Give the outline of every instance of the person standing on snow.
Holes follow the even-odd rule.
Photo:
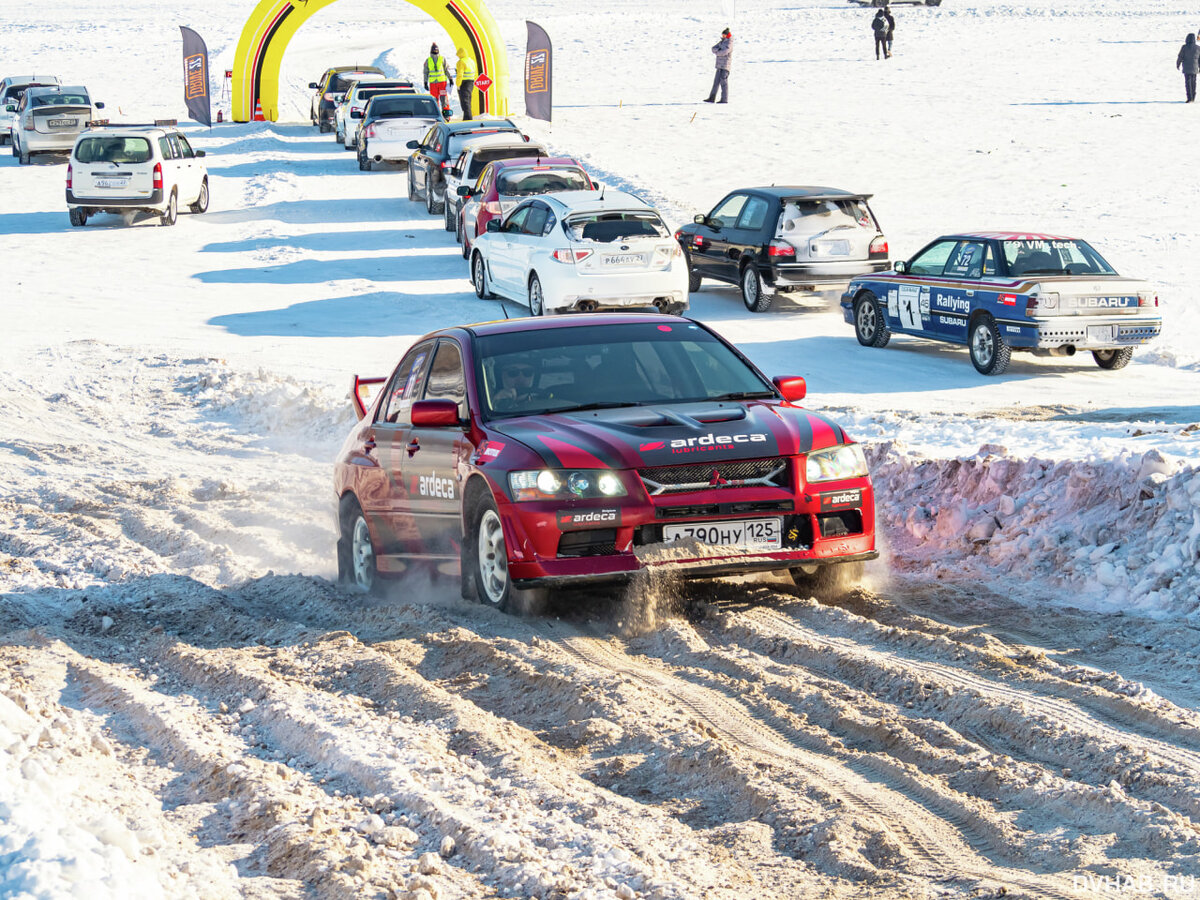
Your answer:
[[[437,43],[432,43],[430,50],[430,55],[424,63],[424,82],[426,91],[439,100],[444,114],[448,118],[450,112],[448,86],[454,82],[448,71],[445,59],[439,55],[439,49]]]
[[[722,33],[720,41],[711,48],[716,57],[716,70],[710,95],[704,102],[728,103],[728,79],[730,70],[732,53],[732,36],[729,28],[725,28]],[[718,87],[721,93],[721,99],[716,101]]]
[[[1181,48],[1177,57],[1177,68],[1182,70],[1185,81],[1186,103],[1194,102],[1196,96],[1197,74],[1200,70],[1200,45],[1197,44],[1196,35],[1188,33],[1184,44]]]
[[[887,44],[887,50],[889,57],[891,54],[895,28],[895,19],[888,5],[883,6],[883,14],[888,23]]]
[[[458,82],[458,92],[464,121],[471,120],[473,116],[474,87],[477,76],[477,67],[474,59],[470,56],[465,48],[459,47],[457,51],[458,61],[456,68],[456,75]]]
[[[875,51],[877,61],[881,58],[881,50],[884,58],[890,58],[890,53],[888,47],[889,26],[884,14],[883,9],[879,9],[872,23],[872,27],[875,40]]]

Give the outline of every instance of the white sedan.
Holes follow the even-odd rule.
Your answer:
[[[623,309],[652,306],[662,312],[677,314],[688,308],[688,270],[678,244],[655,209],[628,193],[609,191],[572,191],[534,197],[519,204],[506,218],[489,220],[486,231],[472,243],[471,272],[476,293],[481,299],[496,295],[528,304],[533,315],[573,311],[584,312],[605,309]]]

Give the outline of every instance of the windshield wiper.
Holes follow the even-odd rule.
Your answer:
[[[697,398],[693,401],[684,401],[686,402],[717,401],[729,401],[776,398],[778,395],[771,391],[762,390],[758,391],[740,391],[730,392],[713,397],[709,397]]]
[[[628,407],[639,406],[643,405],[643,402],[627,401],[599,401],[591,403],[574,406],[563,407],[550,410],[548,412],[575,412]]]

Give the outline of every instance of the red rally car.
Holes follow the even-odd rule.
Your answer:
[[[389,378],[354,379],[353,397],[359,418],[335,461],[339,576],[365,592],[416,562],[461,565],[463,596],[505,610],[521,591],[627,579],[644,567],[666,566],[686,577],[710,577],[766,570],[811,574],[818,565],[876,558],[873,493],[863,452],[837,425],[794,404],[806,395],[802,377],[765,378],[738,350],[700,323],[663,315],[599,314],[582,317],[518,319],[439,330],[415,342]],[[371,384],[382,385],[368,405],[362,398]]]

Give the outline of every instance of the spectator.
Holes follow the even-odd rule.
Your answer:
[[[1185,102],[1189,103],[1194,102],[1196,96],[1197,74],[1200,70],[1200,45],[1197,44],[1196,35],[1188,33],[1184,44],[1181,48],[1177,57],[1177,68],[1182,70],[1184,76],[1186,98]]]
[[[728,103],[728,80],[730,69],[732,53],[732,36],[729,28],[725,28],[722,33],[720,41],[711,48],[716,57],[716,70],[710,95],[704,102],[710,102]],[[720,89],[721,99],[716,102],[717,89]]]
[[[872,23],[872,27],[875,40],[875,47],[876,59],[880,60],[882,51],[882,58],[890,58],[890,53],[888,46],[888,39],[890,32],[888,22],[883,9],[879,9]]]
[[[883,12],[888,24],[887,47],[888,55],[891,56],[895,29],[895,19],[888,5],[883,6]]]
[[[473,119],[473,110],[474,88],[477,72],[476,63],[465,48],[459,47],[457,51],[458,61],[456,68],[456,74],[458,81],[458,91],[462,112],[462,118],[464,121]]]

